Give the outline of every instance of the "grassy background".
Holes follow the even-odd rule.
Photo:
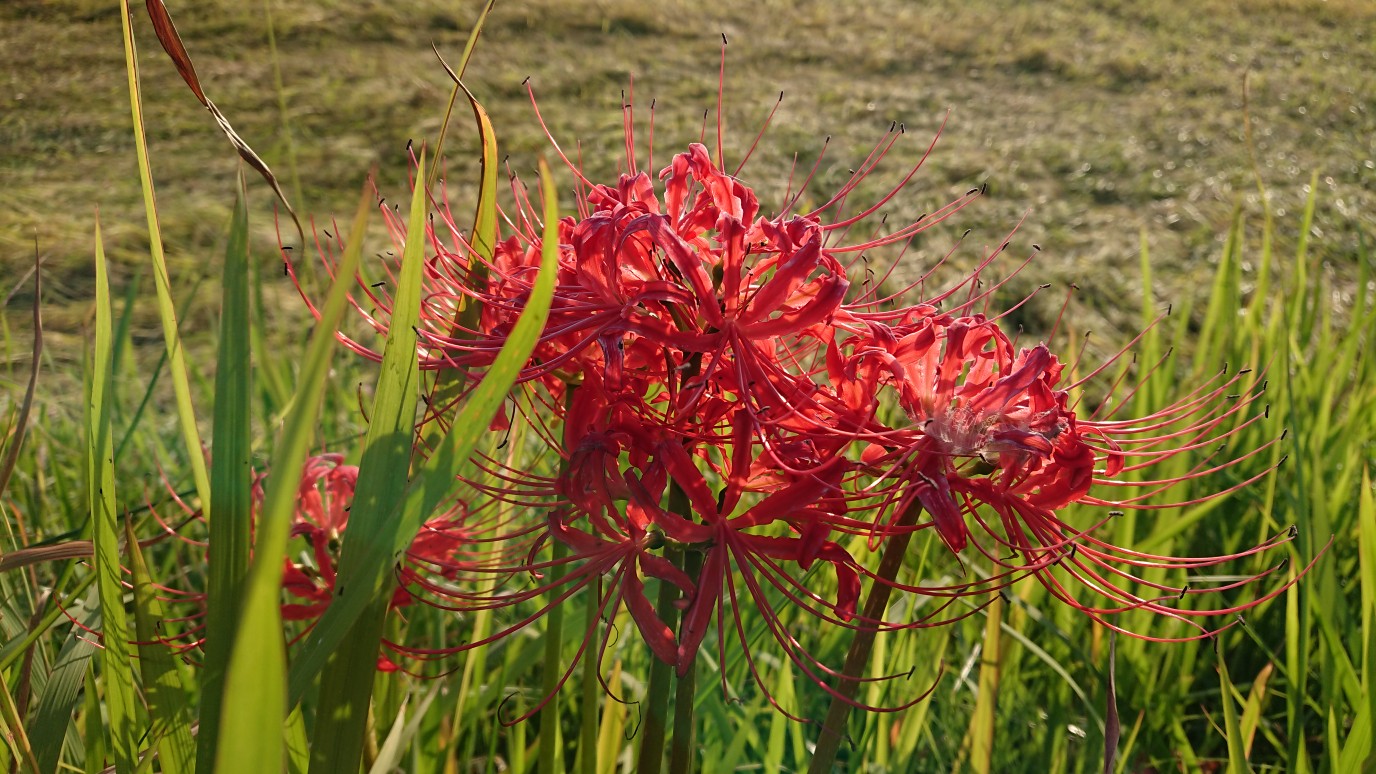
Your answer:
[[[989,183],[992,196],[961,215],[959,226],[994,244],[1029,209],[1021,240],[1047,248],[1032,281],[1071,280],[1082,286],[1087,326],[1129,327],[1117,312],[1135,292],[1134,259],[1142,229],[1151,243],[1164,298],[1192,293],[1238,204],[1255,205],[1258,195],[1244,137],[1243,80],[1250,73],[1250,110],[1257,163],[1278,215],[1295,214],[1316,171],[1324,203],[1315,223],[1315,245],[1333,270],[1349,277],[1360,229],[1376,220],[1376,12],[1366,0],[1128,1],[913,3],[900,1],[728,3],[516,0],[498,3],[467,79],[490,112],[515,169],[528,170],[545,147],[520,83],[530,75],[555,134],[568,148],[581,140],[588,172],[605,180],[618,163],[620,92],[634,74],[641,106],[655,98],[659,157],[698,135],[703,110],[715,102],[719,32],[730,37],[726,102],[729,141],[746,145],[781,89],[787,95],[770,136],[746,173],[767,205],[782,188],[793,153],[810,162],[828,134],[835,138],[816,192],[837,184],[893,120],[905,122],[910,136],[891,172],[916,156],[949,108],[953,114],[937,153],[893,215],[914,215],[972,186]],[[278,56],[271,55],[265,2],[209,1],[172,9],[210,96],[281,176],[301,210],[323,220],[347,210],[368,166],[380,164],[384,192],[400,197],[406,141],[435,136],[449,84],[428,49],[431,41],[454,60],[477,12],[476,4],[432,0],[286,3],[271,8]],[[17,278],[37,246],[49,269],[48,323],[57,334],[78,330],[91,292],[89,262],[93,209],[101,207],[118,290],[145,252],[118,41],[118,13],[104,0],[12,0],[0,6],[0,52],[5,80],[0,115],[0,266]],[[183,283],[210,270],[227,221],[235,159],[213,124],[180,82],[140,18],[146,108],[169,257]],[[476,147],[470,132],[458,131],[450,158],[451,176],[465,184]],[[276,240],[260,194],[254,254],[269,262]],[[183,324],[192,331],[212,327],[198,298]],[[11,308],[26,306],[25,291],[4,287]],[[76,353],[54,338],[59,358]]]

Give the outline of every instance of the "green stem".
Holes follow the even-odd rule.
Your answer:
[[[695,758],[695,742],[694,704],[696,693],[696,658],[689,665],[686,673],[678,678],[675,700],[674,721],[674,732],[672,737],[670,757],[670,774],[687,774],[692,771]],[[704,555],[697,551],[686,551],[682,568],[695,583],[699,580]]]
[[[638,774],[659,774],[663,765],[669,695],[674,685],[673,666],[653,657],[647,694],[647,708],[637,770]],[[655,609],[663,622],[676,628],[680,613],[675,605],[679,593],[672,583],[660,581],[660,590]],[[677,483],[671,481],[668,499],[668,511],[686,516],[692,512],[687,495]],[[687,560],[682,551],[671,547],[666,550],[666,557],[681,569]],[[691,719],[691,699],[689,713]]]
[[[597,774],[597,761],[599,724],[598,705],[599,680],[598,675],[598,651],[595,641],[590,637],[583,659],[582,693],[580,739],[580,774]],[[592,580],[592,593],[588,595],[585,626],[591,631],[600,610],[601,596],[601,578]]]
[[[647,705],[637,770],[641,774],[659,774],[663,764],[667,722],[668,699],[673,686],[673,666],[653,656],[646,699]],[[670,583],[661,580],[656,609],[662,620],[672,620],[677,617],[677,610],[674,604],[678,596],[677,589]]]
[[[544,694],[547,698],[547,704],[540,710],[539,755],[538,770],[546,774],[554,774],[559,771],[557,765],[560,716],[557,692],[562,671],[561,656],[563,614],[562,605],[554,604],[547,615],[548,626],[545,633],[544,682]],[[561,563],[550,566],[549,575],[551,587],[557,587],[565,571]],[[567,555],[567,547],[555,540],[553,550],[553,557],[556,562]]]
[[[877,630],[872,622],[856,631],[843,666],[841,679],[835,687],[838,696],[833,696],[808,770],[809,774],[828,774],[836,770],[836,758],[842,741],[847,735],[847,722],[874,644]],[[914,525],[921,510],[921,506],[914,502],[895,525],[902,530],[888,539],[873,583],[862,614],[862,623],[882,620],[893,588],[887,582],[893,581],[902,565],[912,533],[904,528]]]

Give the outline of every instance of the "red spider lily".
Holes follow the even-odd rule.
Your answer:
[[[308,458],[303,464],[290,536],[305,542],[295,558],[286,557],[282,585],[287,600],[280,605],[283,620],[305,622],[308,628],[323,614],[334,596],[340,546],[347,537],[348,520],[359,472],[356,466],[344,464],[342,454],[328,453]],[[429,582],[430,576],[453,577],[465,567],[465,552],[469,550],[465,508],[459,505],[428,519],[397,567],[398,584],[391,597],[391,608],[404,608],[413,602],[415,589]],[[203,593],[164,587],[170,602],[191,604],[198,612],[164,622],[189,625],[179,647],[185,651],[198,646],[200,609],[204,604]],[[264,502],[266,473],[259,473],[253,478],[250,505],[253,522]],[[398,667],[384,656],[379,658],[379,668],[391,670]],[[204,547],[177,531],[186,543]],[[304,631],[295,634],[294,641],[304,635]]]
[[[1286,586],[1239,605],[1189,609],[1179,599],[1234,588],[1272,574],[1274,567],[1215,588],[1165,586],[1158,570],[1190,573],[1268,551],[1288,536],[1224,557],[1173,558],[1116,547],[1098,534],[1118,509],[1179,507],[1226,494],[1255,481],[1255,474],[1202,497],[1163,503],[1160,496],[1176,486],[1244,463],[1272,444],[1175,475],[1151,476],[1161,463],[1224,443],[1259,420],[1260,383],[1226,373],[1165,408],[1135,420],[1114,418],[1133,395],[1109,395],[1094,411],[1081,411],[1076,397],[1118,357],[1079,380],[1046,342],[1020,347],[988,312],[995,292],[1028,263],[991,278],[1012,241],[1006,237],[954,285],[927,295],[926,278],[887,296],[851,276],[866,250],[904,250],[916,235],[954,215],[982,192],[977,188],[913,223],[852,238],[911,182],[932,146],[889,192],[853,210],[848,201],[904,134],[893,127],[843,186],[812,213],[792,212],[811,176],[771,215],[763,215],[757,194],[698,142],[673,157],[655,179],[639,169],[628,104],[626,170],[613,185],[593,184],[569,161],[581,189],[577,215],[559,223],[559,278],[547,326],[519,379],[529,400],[518,409],[558,461],[558,474],[542,475],[511,450],[507,460],[479,456],[481,474],[463,481],[495,504],[465,520],[466,539],[487,549],[457,572],[413,582],[431,604],[454,610],[518,609],[515,621],[480,641],[405,651],[425,659],[485,644],[526,626],[579,593],[591,596],[587,649],[603,617],[602,649],[623,605],[654,656],[687,671],[715,624],[720,660],[733,640],[756,671],[744,619],[757,615],[788,660],[834,695],[839,674],[809,654],[777,607],[788,606],[827,624],[871,633],[936,626],[965,617],[1017,579],[1035,577],[1054,597],[1122,632],[1121,614],[1141,610],[1184,621],[1230,614],[1267,601]],[[471,250],[443,200],[430,230],[418,357],[423,368],[479,372],[492,362],[531,290],[542,232],[519,181],[512,180],[516,206],[503,220],[510,230],[487,261]],[[900,579],[867,566],[891,538],[929,529],[956,560],[968,580]],[[934,604],[900,621],[865,615],[856,606],[865,586],[888,588]],[[357,303],[369,324],[384,333],[391,302],[384,285],[364,285]],[[646,595],[646,577],[683,591],[681,627]],[[329,519],[319,519],[296,534],[328,546]],[[826,594],[810,589],[810,569],[819,562],[831,570]],[[460,326],[455,309],[479,304],[476,325]],[[432,405],[426,421],[452,422],[451,406]],[[1114,509],[1084,522],[1076,503]],[[348,345],[371,358],[381,356],[364,343],[345,336]],[[680,557],[699,554],[702,566],[687,573]],[[306,591],[329,594],[323,572]],[[400,248],[401,221],[384,208]]]
[[[343,455],[323,454],[306,459],[298,491],[296,511],[290,535],[305,540],[306,550],[297,559],[285,558],[283,585],[285,592],[301,601],[282,605],[284,619],[313,621],[323,614],[334,596],[338,556],[348,523],[348,517],[358,476],[358,467],[343,464]],[[416,583],[422,573],[435,568],[453,568],[456,556],[467,539],[459,509],[455,509],[427,521],[407,552],[407,561],[398,565],[398,587],[393,591],[391,606],[397,608],[409,605],[413,598],[408,586]],[[252,503],[255,514],[261,506],[265,493],[263,483],[265,476],[260,474],[254,482]]]

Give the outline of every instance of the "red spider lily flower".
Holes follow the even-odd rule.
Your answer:
[[[841,675],[809,654],[776,606],[782,603],[831,625],[871,632],[921,629],[961,619],[1014,581],[1034,577],[1056,598],[1122,632],[1121,614],[1141,610],[1184,621],[1232,614],[1275,597],[1286,585],[1238,605],[1188,608],[1179,599],[1236,588],[1274,573],[1274,567],[1215,588],[1184,588],[1153,580],[1161,569],[1188,573],[1261,554],[1289,538],[1285,535],[1228,556],[1173,558],[1114,546],[1098,533],[1119,509],[1186,506],[1245,487],[1264,472],[1184,502],[1160,502],[1174,486],[1244,464],[1276,441],[1215,463],[1204,453],[1261,420],[1259,382],[1240,373],[1222,375],[1163,409],[1136,419],[1115,418],[1132,396],[1111,393],[1096,408],[1081,410],[1078,395],[1127,351],[1082,378],[1045,343],[1020,346],[988,311],[995,295],[1032,257],[997,276],[996,265],[1010,250],[1011,232],[958,282],[931,294],[924,287],[935,266],[909,287],[884,295],[854,274],[866,251],[905,251],[913,237],[948,219],[982,193],[976,188],[913,222],[853,238],[911,183],[932,145],[890,191],[855,209],[849,200],[905,133],[894,126],[842,187],[812,213],[793,212],[811,175],[768,216],[756,193],[700,142],[673,156],[657,177],[640,170],[628,103],[626,171],[611,185],[595,184],[569,161],[579,184],[578,214],[559,223],[559,274],[548,322],[518,380],[528,399],[516,408],[557,459],[558,472],[541,473],[510,449],[506,461],[479,454],[480,475],[461,480],[495,505],[465,518],[463,537],[487,549],[456,572],[411,583],[435,606],[463,611],[511,608],[517,620],[479,641],[409,652],[423,659],[483,645],[529,625],[578,594],[590,595],[593,605],[581,659],[605,618],[602,649],[623,606],[654,656],[687,671],[714,628],[722,662],[728,646],[742,648],[752,674],[756,669],[743,619],[758,615],[787,659],[833,695]],[[442,200],[429,230],[418,356],[423,368],[482,372],[499,350],[531,290],[543,234],[524,190],[513,177],[514,208],[502,219],[508,230],[487,260],[471,248]],[[967,579],[937,582],[882,575],[868,564],[894,537],[931,529]],[[856,609],[865,586],[883,586],[916,597],[904,621],[870,617]],[[370,325],[385,333],[391,301],[384,286],[363,285],[357,304]],[[646,594],[647,577],[684,593],[680,628]],[[324,510],[299,528],[324,567],[332,521]],[[1165,461],[1198,453],[1205,461],[1182,474],[1152,476]],[[804,578],[817,563],[828,568],[828,594],[812,590]],[[328,576],[307,576],[301,596],[328,592]],[[455,310],[471,303],[482,308],[471,328],[461,325]],[[425,421],[452,422],[452,406],[432,405]],[[364,343],[344,336],[347,345],[371,358],[381,355]],[[449,543],[418,543],[415,552],[449,552]],[[679,557],[700,554],[701,568],[686,573]],[[1110,510],[1085,522],[1077,503]],[[385,209],[400,248],[400,216]]]
[[[339,552],[347,531],[349,513],[359,472],[357,466],[345,465],[341,454],[322,454],[306,459],[299,486],[290,537],[304,540],[306,549],[295,558],[285,558],[283,590],[300,601],[284,603],[282,609],[283,619],[314,621],[327,609],[334,595]],[[460,508],[456,507],[427,521],[412,543],[398,570],[398,586],[392,593],[391,606],[396,608],[408,606],[414,597],[408,588],[429,572],[453,573],[457,556],[468,540]],[[251,503],[255,515],[263,504],[265,473],[255,478]]]
[[[303,542],[296,556],[284,558],[282,617],[287,621],[304,622],[306,629],[294,633],[290,641],[299,640],[327,609],[335,593],[337,566],[342,541],[347,539],[349,514],[359,473],[358,467],[344,464],[343,454],[329,453],[309,457],[303,465],[290,534],[292,539]],[[454,577],[466,567],[469,538],[464,505],[458,504],[426,521],[397,568],[397,584],[389,604],[394,609],[411,605],[418,588],[433,582],[432,577]],[[195,612],[183,617],[168,618],[164,624],[186,625],[180,636],[168,636],[181,651],[198,648],[205,597],[202,592],[163,587],[162,591],[174,605],[191,605]],[[260,472],[253,477],[249,513],[254,524],[264,502],[267,472]],[[165,527],[188,544],[204,549],[205,543],[187,538],[184,530]],[[398,668],[389,658],[380,655],[378,668],[390,671]],[[187,512],[190,521],[199,520],[200,512],[193,512],[174,494],[174,498]]]

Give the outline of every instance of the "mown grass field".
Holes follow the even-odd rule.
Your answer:
[[[794,153],[806,163],[833,137],[818,191],[841,180],[893,120],[906,123],[906,154],[917,154],[950,111],[948,127],[914,194],[895,206],[894,218],[920,211],[972,186],[988,183],[992,193],[959,224],[993,243],[1025,213],[1021,239],[1047,248],[1036,281],[1076,281],[1092,318],[1113,313],[1137,293],[1133,258],[1144,230],[1169,295],[1194,293],[1237,206],[1256,209],[1258,194],[1244,130],[1250,114],[1256,166],[1279,217],[1297,216],[1311,173],[1320,176],[1315,245],[1335,272],[1350,277],[1361,229],[1371,225],[1376,174],[1376,13],[1362,0],[1223,2],[907,3],[896,0],[850,5],[774,2],[761,6],[679,2],[521,2],[496,6],[467,80],[489,109],[514,166],[527,170],[546,147],[520,83],[530,76],[552,130],[567,147],[582,142],[584,163],[595,179],[616,169],[622,91],[634,75],[639,104],[655,99],[658,143],[668,150],[698,136],[703,112],[715,103],[719,33],[730,37],[725,101],[729,136],[739,149],[747,145],[780,91],[786,95],[770,135],[746,172],[756,187],[781,193]],[[429,44],[456,58],[477,11],[473,4],[418,0],[406,3],[303,3],[274,8],[275,58],[262,3],[207,2],[173,10],[213,100],[280,175],[302,211],[324,220],[349,209],[354,189],[371,165],[378,164],[384,189],[399,197],[406,141],[435,136],[449,90]],[[87,0],[15,1],[0,10],[6,105],[0,113],[0,259],[11,273],[31,263],[35,239],[52,275],[49,321],[56,331],[76,332],[90,288],[87,265],[94,208],[102,208],[119,287],[143,253],[116,14],[109,3]],[[171,259],[185,277],[205,271],[223,234],[236,160],[151,38],[141,46],[149,128]],[[472,169],[474,140],[461,135],[449,162],[457,181]],[[276,235],[262,216],[255,230],[255,255],[271,256]],[[209,318],[191,314],[186,324],[204,329]],[[254,202],[265,214],[270,197]]]
[[[1009,320],[1041,336],[1053,327],[1069,283],[1078,287],[1056,339],[1091,363],[1133,337],[1168,304],[1177,310],[1133,347],[1155,375],[1128,399],[1134,412],[1150,414],[1228,362],[1265,370],[1268,417],[1227,438],[1225,457],[1287,437],[1244,465],[1184,486],[1183,501],[1277,470],[1226,498],[1115,518],[1103,537],[1151,553],[1186,555],[1237,552],[1294,526],[1294,543],[1238,568],[1242,576],[1276,564],[1278,575],[1226,598],[1239,604],[1278,586],[1332,544],[1305,579],[1211,641],[1175,645],[1116,638],[1029,583],[957,626],[880,642],[872,674],[911,672],[908,682],[876,683],[865,698],[879,704],[935,683],[931,699],[895,715],[856,713],[839,760],[849,771],[1102,771],[1112,694],[1122,727],[1114,771],[1351,772],[1376,766],[1376,516],[1369,471],[1376,458],[1376,367],[1367,352],[1376,330],[1372,245],[1376,221],[1376,10],[1363,0],[918,3],[884,0],[860,4],[498,1],[464,80],[489,111],[509,165],[533,182],[537,156],[553,157],[522,85],[529,78],[550,131],[593,180],[610,180],[622,164],[622,98],[631,81],[642,118],[653,99],[656,165],[697,137],[717,100],[720,40],[727,44],[724,108],[728,158],[741,159],[782,91],[783,103],[741,177],[760,192],[765,211],[784,192],[794,158],[809,166],[830,137],[814,190],[835,190],[894,121],[907,135],[857,197],[888,189],[946,123],[935,152],[890,213],[900,223],[981,185],[989,193],[914,246],[895,276],[913,277],[968,227],[975,245],[997,245],[1021,218],[1014,253],[1040,245],[1039,259],[1005,291],[1015,301],[1043,281],[1055,286]],[[129,737],[141,749],[188,737],[199,694],[195,656],[158,666],[187,688],[171,705],[147,670],[124,718],[110,668],[87,670],[92,648],[56,606],[87,623],[99,608],[90,562],[21,552],[92,537],[83,388],[99,321],[93,265],[96,208],[110,265],[115,322],[110,403],[118,507],[146,540],[196,487],[172,400],[132,136],[117,4],[93,0],[11,0],[0,6],[0,263],[5,281],[2,412],[14,418],[29,376],[33,253],[43,260],[45,345],[33,419],[1,503],[9,530],[0,582],[5,762],[25,771],[30,748],[75,770],[99,771]],[[296,208],[319,229],[344,230],[370,167],[389,203],[407,197],[407,144],[436,136],[451,86],[429,45],[455,62],[480,7],[436,0],[290,3],[213,1],[171,10],[209,96],[275,171]],[[365,771],[634,770],[649,656],[628,636],[599,665],[621,704],[570,688],[553,723],[504,724],[537,701],[552,672],[540,654],[574,652],[583,609],[569,612],[561,643],[539,626],[421,672],[455,671],[439,680],[380,674],[368,719]],[[220,297],[237,169],[236,155],[175,72],[134,4],[152,172],[197,415],[207,440],[229,420],[212,419],[217,357],[225,350]],[[699,678],[696,770],[806,770],[817,734],[770,709],[765,689],[812,719],[826,712],[825,696],[774,654],[757,686],[738,659],[712,665],[736,688]],[[263,316],[241,320],[254,339],[250,457],[259,468],[278,458],[311,323],[281,265],[272,193],[250,178],[247,242]],[[341,355],[320,390],[325,405],[310,446],[355,454],[377,369]],[[494,623],[422,608],[390,619],[386,636],[443,645]],[[477,198],[478,142],[462,109],[443,161],[458,214]],[[205,583],[204,554],[175,542],[147,547],[151,576],[175,586]],[[967,570],[929,534],[907,570],[949,580]],[[848,639],[792,611],[784,623],[816,641],[822,660],[839,665]],[[311,694],[287,730],[289,744],[311,738],[322,699]],[[1189,630],[1131,612],[1131,628],[1165,639]],[[596,744],[579,743],[584,717],[597,717]],[[1172,462],[1180,477],[1209,464],[1197,458]],[[178,770],[172,747],[159,747],[161,770]],[[1066,518],[1093,524],[1103,513],[1084,507]],[[306,770],[299,746],[287,757],[291,772]],[[326,278],[302,269],[321,299]],[[983,254],[974,246],[955,260],[966,267]],[[368,251],[387,249],[375,222]]]

